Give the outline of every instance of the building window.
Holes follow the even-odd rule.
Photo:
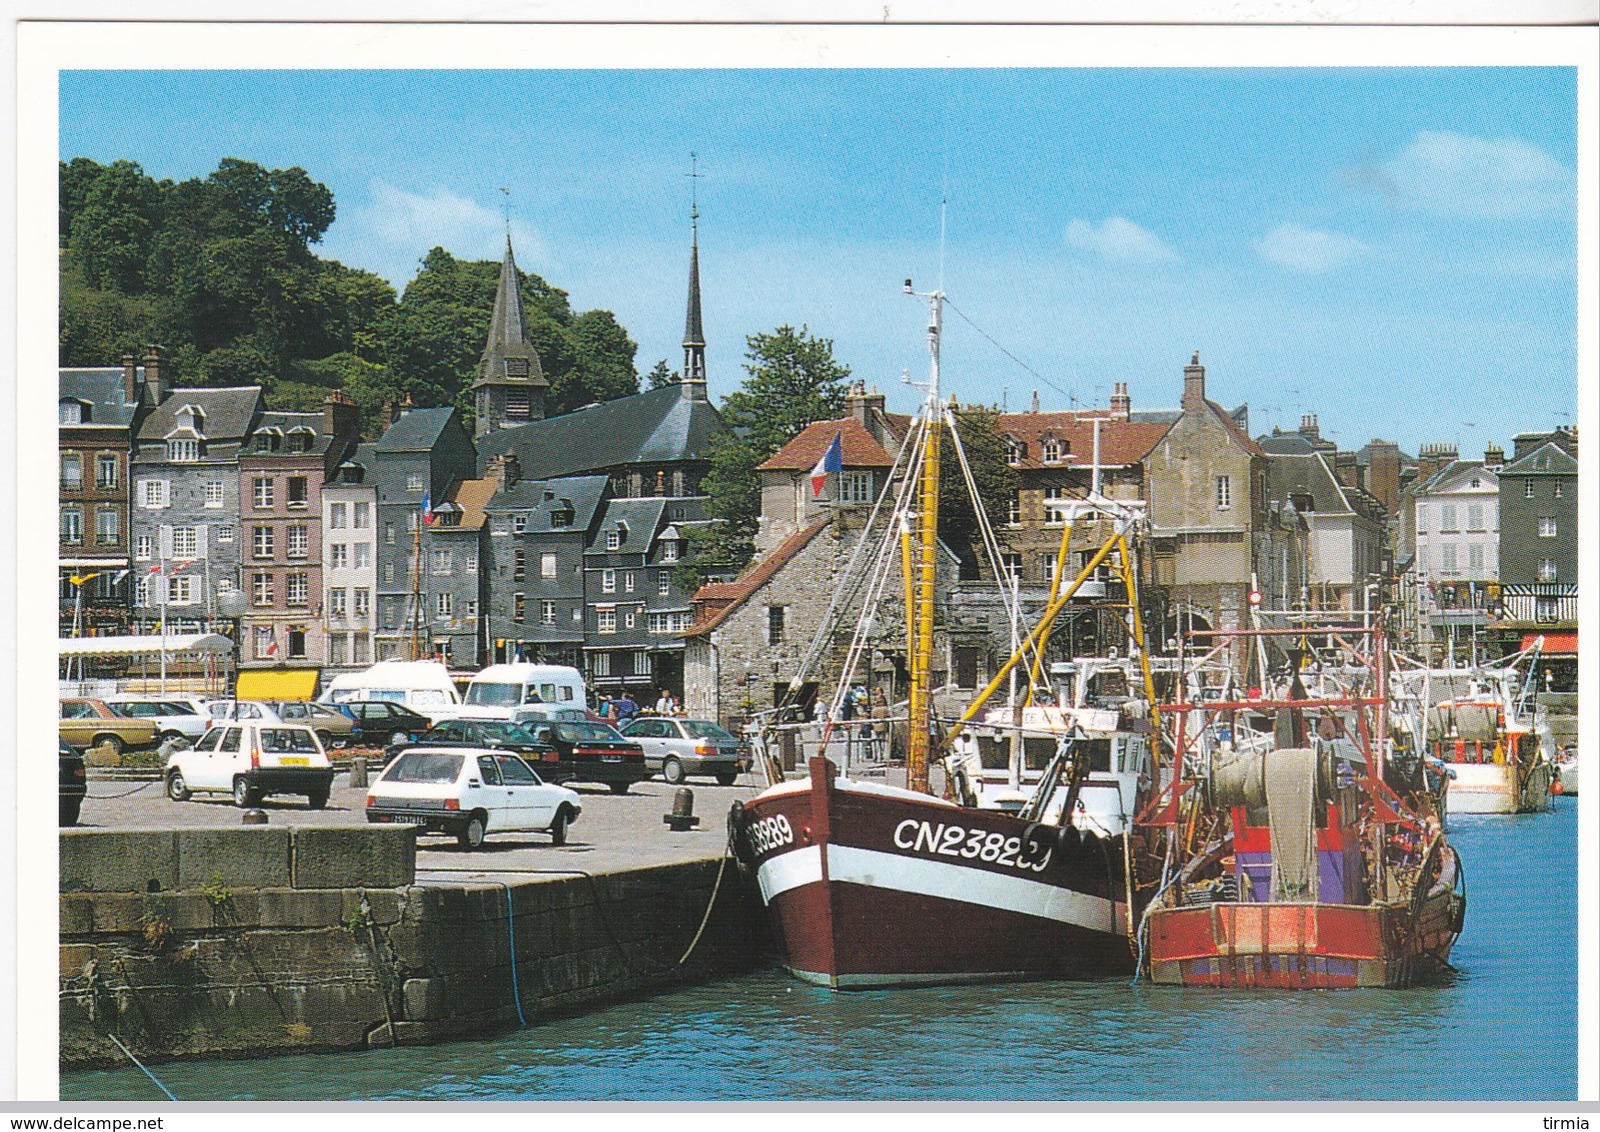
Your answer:
[[[1531,478],[1525,479],[1524,497],[1529,499],[1534,498],[1535,490],[1535,481]]]
[[[177,605],[189,605],[195,603],[196,578],[192,575],[180,575],[169,579],[168,604]]]
[[[526,566],[526,550],[522,547],[516,547],[513,551],[512,579],[519,581],[524,579]]]
[[[554,625],[556,622],[556,605],[555,601],[546,599],[541,601],[540,619],[540,623],[546,625]]]
[[[1555,560],[1551,558],[1544,558],[1539,561],[1538,572],[1538,581],[1543,582],[1553,582],[1557,580],[1557,568]]]
[[[564,509],[550,512],[550,523],[552,528],[566,528],[572,525],[574,518],[574,511]]]
[[[603,593],[616,593],[616,571],[613,569],[607,569],[602,571],[601,584],[601,589]]]
[[[1553,497],[1558,499],[1563,497],[1563,483],[1559,480],[1555,482],[1553,489]]]
[[[1018,553],[1007,553],[1003,556],[1003,569],[1007,580],[1020,580],[1022,571],[1022,556]]]
[[[1007,502],[1007,524],[1013,526],[1019,525],[1021,521],[1020,493],[1013,493]]]
[[[395,523],[386,521],[384,529],[384,540],[387,545],[395,545],[396,541]]]
[[[342,633],[328,634],[327,640],[328,644],[328,663],[332,666],[341,666],[347,663],[347,634]]]
[[[662,549],[661,560],[664,562],[677,562],[679,555],[679,543],[675,540],[665,540],[662,544]]]
[[[253,528],[252,547],[252,554],[255,559],[271,559],[274,554],[274,530],[268,526],[258,526]]]
[[[516,593],[512,595],[513,599],[512,606],[512,619],[517,622],[523,621],[525,617],[526,599],[524,593]]]
[[[252,574],[252,596],[253,604],[260,606],[272,606],[274,599],[274,592],[273,575],[266,572],[257,572]]]
[[[617,530],[613,529],[606,532],[606,551],[615,551],[619,549],[621,542],[621,533]]]
[[[681,470],[677,470],[672,473],[671,481],[672,485],[672,495],[682,497],[685,493],[685,473]]]
[[[1440,524],[1439,530],[1443,533],[1453,533],[1458,530],[1455,504],[1440,504],[1439,510]]]
[[[231,544],[234,539],[234,528],[230,525],[219,525],[216,527],[217,535],[217,540],[219,544]]]
[[[172,550],[171,557],[182,560],[195,559],[198,555],[198,541],[196,528],[192,526],[181,526],[172,528]]]
[[[784,640],[786,615],[786,606],[774,605],[767,608],[767,641],[769,646],[781,644]]]
[[[348,565],[348,545],[343,543],[335,543],[330,545],[329,565],[330,569],[345,569]]]
[[[635,590],[635,574],[632,570],[624,572],[623,577],[624,592],[632,594]]]
[[[61,456],[61,463],[60,486],[62,491],[78,491],[83,488],[82,459],[78,454],[69,454]]]
[[[150,589],[152,578],[151,574],[136,578],[134,590],[134,603],[139,606],[147,606],[151,604]]]
[[[414,532],[419,529],[419,523],[420,513],[417,511],[411,511],[408,515],[408,520],[407,527],[408,531]]]
[[[269,508],[273,506],[274,500],[273,480],[269,477],[259,476],[252,479],[252,501],[255,508]]]
[[[1558,533],[1556,517],[1541,517],[1539,521],[1539,536],[1542,538],[1556,538]]]
[[[475,552],[468,552],[465,563],[465,571],[469,574],[477,574],[479,565],[478,554]]]
[[[872,492],[872,474],[867,471],[846,471],[838,475],[837,502],[845,504],[869,504],[873,501]]]
[[[557,555],[553,552],[546,552],[541,554],[540,563],[540,569],[541,577],[548,578],[553,578],[557,576]]]
[[[135,542],[135,560],[148,561],[153,557],[153,538],[148,535],[139,535]]]
[[[1057,556],[1053,551],[1039,554],[1040,572],[1041,579],[1047,582],[1054,577]]]
[[[421,474],[416,473],[412,473],[407,475],[406,490],[409,492],[421,493],[424,489],[423,478]]]
[[[59,401],[58,410],[58,423],[62,425],[77,425],[83,423],[83,404],[77,400],[66,399]]]
[[[1214,478],[1216,507],[1217,510],[1228,510],[1231,506],[1231,477],[1227,475],[1219,475]]]
[[[1061,442],[1055,438],[1047,438],[1042,441],[1041,452],[1041,458],[1044,463],[1058,463],[1061,458]]]
[[[438,592],[435,596],[435,615],[439,618],[447,618],[452,616],[453,606],[453,595],[448,592]]]
[[[1019,465],[1025,457],[1027,447],[1022,442],[1009,438],[1006,442],[1006,462],[1011,465]]]
[[[1472,531],[1481,531],[1485,530],[1483,504],[1467,504],[1467,530]]]
[[[301,524],[296,524],[288,527],[287,532],[286,553],[289,558],[307,558],[309,551],[309,537],[308,526]]]
[[[290,476],[287,482],[287,503],[290,508],[303,509],[308,506],[309,499],[307,478],[303,476]]]
[[[120,538],[120,523],[118,511],[114,508],[99,508],[96,515],[97,529],[97,542],[104,547],[117,544]]]
[[[309,577],[307,573],[295,571],[288,574],[286,581],[286,593],[288,605],[301,607],[309,605]]]
[[[77,544],[82,542],[83,532],[83,515],[81,509],[74,507],[63,507],[60,513],[60,542],[67,544]]]
[[[476,619],[478,616],[478,601],[474,599],[466,601],[465,608],[465,617],[469,619]]]
[[[371,544],[365,543],[355,543],[354,563],[355,569],[371,569]]]
[[[96,460],[96,478],[97,488],[104,490],[117,488],[120,480],[120,465],[117,456],[110,454],[99,454]]]
[[[268,659],[275,655],[277,651],[275,636],[275,630],[270,626],[255,626],[254,631],[254,655],[256,659]]]
[[[595,677],[609,677],[611,672],[611,654],[602,652],[593,654],[591,660],[592,672]]]
[[[382,571],[383,584],[388,585],[393,585],[395,578],[395,567],[393,563],[384,563]]]
[[[370,590],[365,587],[356,587],[353,592],[353,614],[358,617],[366,617],[370,611]]]
[[[635,628],[636,624],[636,613],[632,610],[628,610],[624,616],[624,626],[629,629]]]
[[[431,563],[431,573],[435,576],[452,576],[454,572],[453,565],[453,553],[451,549],[445,548],[436,548],[432,550]]]
[[[1469,547],[1469,569],[1474,575],[1479,575],[1483,572],[1485,558],[1483,545],[1476,544]]]
[[[347,590],[341,586],[328,590],[328,612],[330,617],[341,618],[345,617],[347,604],[346,602]]]
[[[368,529],[371,523],[369,502],[359,501],[354,504],[353,513],[354,529]]]
[[[199,458],[199,443],[197,439],[191,438],[171,439],[167,441],[167,461],[172,462],[196,462]]]
[[[1044,488],[1043,507],[1043,520],[1045,525],[1064,525],[1066,520],[1066,510],[1063,505],[1069,497],[1065,489],[1059,486],[1052,486]]]
[[[346,528],[347,510],[347,505],[341,501],[330,504],[329,513],[329,528],[334,529],[342,529]]]
[[[615,610],[598,610],[597,615],[597,634],[615,634],[617,627]]]
[[[512,534],[520,536],[526,532],[528,517],[526,513],[518,513],[511,516],[511,524]]]
[[[146,479],[141,482],[141,506],[146,509],[162,509],[170,506],[170,484],[167,480]]]
[[[659,596],[666,596],[670,594],[671,584],[671,577],[668,571],[663,570],[658,572],[657,584],[657,591]]]
[[[1447,576],[1455,574],[1457,570],[1457,547],[1453,544],[1443,544],[1441,548],[1441,572]]]

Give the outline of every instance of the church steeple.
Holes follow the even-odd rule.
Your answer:
[[[701,300],[698,258],[698,213],[696,192],[691,209],[692,241],[684,342],[684,363],[681,378],[684,396],[691,399],[707,400],[706,381],[705,342],[701,314]],[[697,160],[694,169],[688,176],[698,179]]]
[[[473,384],[476,413],[475,440],[497,429],[526,423],[544,418],[544,394],[548,386],[537,353],[529,342],[509,230],[485,348],[479,362],[477,376]]]

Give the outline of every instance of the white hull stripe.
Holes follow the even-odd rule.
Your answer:
[[[946,985],[1026,978],[1026,972],[986,972],[890,974],[851,974],[831,975],[789,967],[790,972],[805,982],[824,987],[835,988],[934,985]]]
[[[943,861],[903,856],[837,844],[827,846],[829,879],[993,908],[1107,932],[1117,931],[1113,902],[1022,877],[1013,877]],[[770,858],[757,870],[762,897],[767,903],[786,890],[822,880],[820,847],[814,846]]]

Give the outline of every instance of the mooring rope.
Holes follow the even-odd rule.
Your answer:
[[[178,1098],[118,1039],[116,1035],[108,1030],[103,1030],[105,1034],[133,1064],[141,1070],[162,1092],[169,1100],[177,1102]]]
[[[517,960],[514,929],[514,905],[513,892],[508,882],[499,881],[507,894],[507,916],[512,988],[520,1028],[526,1028],[528,1024],[521,1005],[517,966]]]

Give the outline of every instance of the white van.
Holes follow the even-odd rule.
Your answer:
[[[379,661],[362,672],[342,674],[332,678],[320,702],[335,704],[365,701],[387,701],[401,704],[427,717],[433,724],[461,715],[461,698],[445,664],[433,660],[413,661]]]
[[[587,704],[582,674],[573,667],[525,663],[494,664],[479,672],[469,684],[461,714],[463,718],[510,719],[514,709],[526,704],[549,704],[561,707],[585,708]]]

